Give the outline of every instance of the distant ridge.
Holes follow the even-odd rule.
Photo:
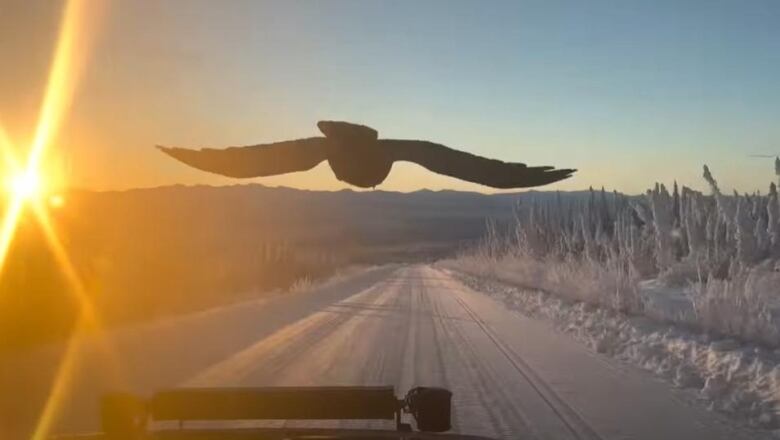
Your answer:
[[[412,191],[399,191],[379,189],[357,191],[350,188],[344,188],[336,190],[327,190],[307,189],[284,186],[270,186],[259,183],[253,182],[227,185],[187,184],[175,184],[133,188],[100,190],[74,187],[67,192],[90,193],[120,193],[138,191],[163,190],[174,188],[179,189],[187,189],[210,188],[216,189],[225,188],[259,188],[271,190],[296,191],[311,193],[345,193],[360,194],[373,193],[396,194],[459,194],[476,195],[488,197],[504,197],[521,196],[529,194],[588,194],[590,189],[576,190],[542,190],[532,189],[521,191],[486,193],[475,191],[467,191],[447,189],[435,189],[424,188]],[[612,194],[612,189],[606,191]]]

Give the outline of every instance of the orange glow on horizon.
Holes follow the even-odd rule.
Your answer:
[[[66,348],[33,435],[33,439],[43,439],[47,437],[70,385],[77,360],[77,335],[83,332],[100,328],[100,322],[86,289],[52,223],[43,196],[45,174],[42,165],[51,142],[55,138],[70,105],[81,68],[86,57],[89,23],[88,9],[86,0],[66,0],[62,15],[58,38],[33,138],[26,160],[23,164],[16,158],[13,143],[0,125],[0,149],[6,172],[12,176],[8,183],[9,195],[0,228],[0,277],[3,271],[24,208],[31,208],[51,250],[70,287],[78,302],[80,312]],[[118,374],[111,347],[103,346],[109,365],[109,372]],[[55,195],[48,200],[53,207],[61,207],[64,203],[62,196]],[[101,7],[98,3],[90,3],[89,9],[90,14]]]
[[[22,210],[23,200],[16,195],[11,194],[4,215],[0,228],[0,275],[2,273],[10,246],[13,240],[20,215]],[[5,169],[13,173],[18,173],[19,167],[18,163],[15,157],[12,143],[5,130],[0,125],[0,148],[5,164]]]
[[[67,0],[64,8],[56,47],[32,143],[29,150],[26,162],[23,166],[16,157],[12,142],[4,129],[0,128],[0,148],[7,173],[13,176],[8,184],[11,193],[0,229],[0,274],[1,274],[26,200],[33,198],[41,189],[41,165],[47,149],[55,136],[69,107],[87,50],[87,35],[88,25],[86,0]],[[93,5],[90,12],[100,8]]]

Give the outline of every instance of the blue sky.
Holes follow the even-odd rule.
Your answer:
[[[750,191],[765,188],[773,178],[772,161],[746,157],[751,153],[780,153],[780,1],[510,1],[278,1],[148,1],[112,2],[103,21],[63,142],[75,183],[98,188],[145,186],[170,183],[234,183],[171,163],[148,147],[156,143],[196,146],[241,145],[316,134],[314,124],[317,119],[343,119],[372,125],[387,137],[425,138],[503,160],[580,168],[577,177],[549,188],[576,189],[594,185],[638,193],[658,181],[702,187],[701,165],[707,162],[724,187]],[[384,189],[447,188],[483,190],[477,186],[429,175],[412,165],[396,166]],[[308,173],[258,180],[262,183],[331,189],[342,187],[323,166]],[[40,42],[32,51],[48,57],[51,43]],[[0,103],[0,115],[8,112],[9,103]],[[30,90],[40,87],[31,73]]]

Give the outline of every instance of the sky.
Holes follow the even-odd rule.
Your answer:
[[[85,62],[74,98],[47,158],[69,186],[101,190],[180,184],[230,184],[251,182],[326,190],[345,189],[324,163],[310,172],[248,180],[232,180],[188,168],[154,150],[155,143],[189,147],[245,145],[318,135],[315,122],[322,119],[348,120],[376,127],[381,137],[427,139],[477,154],[529,164],[579,168],[574,178],[544,188],[570,190],[594,186],[638,194],[657,182],[682,184],[703,190],[702,165],[707,163],[723,188],[764,192],[774,177],[772,159],[751,158],[749,154],[780,154],[780,2],[774,1],[406,1],[308,1],[103,0],[83,49]],[[62,2],[47,0],[0,0],[0,122],[22,151],[31,139],[56,41]],[[430,173],[413,164],[397,164],[381,189],[408,191],[424,188],[487,191],[491,189]]]

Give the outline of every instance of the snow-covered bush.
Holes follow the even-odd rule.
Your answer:
[[[739,270],[741,271],[727,280],[714,279],[693,285],[691,297],[695,312],[694,324],[709,332],[730,335],[739,336],[744,339],[775,347],[780,345],[780,328],[776,314],[777,310],[780,285],[780,272],[773,271],[767,266]]]
[[[498,278],[519,285],[543,290],[572,299],[604,305],[631,313],[645,312],[641,285],[643,281],[654,280],[655,285],[686,295],[694,313],[663,313],[655,310],[651,313],[654,317],[696,326],[704,330],[780,346],[780,328],[773,312],[780,294],[780,274],[777,270],[780,257],[780,203],[776,185],[772,183],[767,194],[724,195],[709,168],[705,164],[702,175],[712,191],[709,195],[675,184],[671,195],[664,185],[657,184],[640,197],[591,190],[585,193],[558,193],[553,197],[540,193],[525,195],[517,206],[514,230],[500,232],[494,226],[481,244],[445,264],[476,275]],[[775,171],[780,182],[780,161],[775,160]]]

